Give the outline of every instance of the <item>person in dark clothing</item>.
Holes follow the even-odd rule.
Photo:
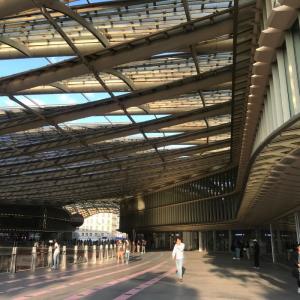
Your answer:
[[[237,238],[235,238],[233,245],[235,253],[235,256],[232,258],[235,259],[240,260],[241,247],[241,243],[239,239]]]
[[[250,247],[249,242],[247,239],[244,245],[244,249],[247,259],[250,260]]]
[[[257,240],[255,239],[253,240],[253,244],[254,260],[254,268],[258,269],[260,266],[259,260],[260,252],[260,247]]]
[[[296,247],[292,257],[294,269],[293,272],[293,276],[297,279],[298,293],[299,295],[300,293],[300,245],[299,243]]]

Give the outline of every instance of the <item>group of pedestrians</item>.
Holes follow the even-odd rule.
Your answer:
[[[133,241],[127,240],[123,241],[119,240],[117,243],[117,263],[124,263],[128,264],[130,259],[130,255],[135,255],[133,254],[141,255],[146,253],[146,244],[147,244],[146,240],[142,239],[142,240]]]
[[[240,240],[239,238],[235,238],[231,246],[231,249],[234,254],[233,259],[239,260],[245,256],[250,261],[251,257],[250,249],[252,249],[253,258],[254,262],[254,268],[258,269],[260,266],[259,255],[260,257],[260,247],[258,242],[257,239],[254,239],[253,238],[251,248],[249,240],[243,240],[245,239]]]

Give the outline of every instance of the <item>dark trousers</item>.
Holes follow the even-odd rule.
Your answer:
[[[259,255],[258,254],[254,254],[254,265],[255,267],[259,267]]]

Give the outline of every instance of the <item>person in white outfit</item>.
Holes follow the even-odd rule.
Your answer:
[[[58,269],[59,263],[59,261],[60,247],[57,241],[55,239],[54,243],[54,247],[53,262],[53,269]]]
[[[172,254],[173,259],[175,259],[177,271],[177,275],[180,282],[184,281],[183,280],[183,270],[184,252],[185,245],[182,241],[180,237],[177,237],[176,240]]]

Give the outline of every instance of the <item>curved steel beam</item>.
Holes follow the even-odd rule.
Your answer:
[[[30,51],[25,45],[20,42],[16,40],[14,40],[5,36],[1,35],[0,38],[0,43],[6,44],[7,45],[17,50],[23,54],[28,57],[31,57],[31,55]]]
[[[68,16],[77,22],[84,27],[100,41],[104,47],[109,47],[109,42],[106,37],[102,34],[89,23],[70,8],[65,5],[61,2],[57,0],[10,0],[9,1],[5,0],[0,0],[0,19],[17,13],[35,8],[37,4],[44,5],[49,8]]]
[[[64,43],[59,44],[59,47],[55,46],[44,46],[31,44],[29,40],[28,47],[32,57],[36,57],[67,56],[73,56],[74,53],[70,47]],[[198,54],[207,54],[213,53],[232,52],[232,39],[228,39],[224,40],[214,39],[214,40],[201,43],[199,45],[195,45],[196,50]],[[79,38],[78,40],[73,41],[74,44],[83,55],[85,55],[100,51],[103,47],[99,43],[91,41],[89,42],[81,43]],[[0,48],[0,59],[11,59],[23,57],[22,53],[19,52],[13,49],[4,48]],[[177,49],[180,51],[185,52],[189,52],[190,50],[188,47],[183,49]]]
[[[84,81],[74,84],[70,84],[66,83],[65,85],[70,93],[94,93],[105,92],[105,89],[100,85],[96,83],[85,83]],[[53,94],[64,93],[63,91],[56,88],[54,86],[55,83],[51,84],[51,85],[35,87],[27,90],[23,90],[16,93],[16,95],[22,95],[27,94],[25,95],[48,94]],[[170,81],[165,80],[160,82],[155,81],[139,82],[135,82],[135,90],[140,90],[152,88],[161,84],[168,84]],[[119,83],[110,83],[109,86],[110,90],[120,92],[128,92],[131,90],[127,84]],[[225,82],[227,83],[222,83],[215,86],[215,89],[230,89],[231,91],[232,86],[231,82]]]
[[[52,83],[50,86],[55,88],[65,93],[69,93],[71,92],[66,85],[65,85],[61,83],[55,82],[57,83]]]
[[[46,189],[48,182],[48,188],[58,192],[58,187],[65,186],[69,187],[73,185],[73,189],[80,185],[89,185],[94,182],[98,182],[103,180],[116,181],[126,179],[126,171],[125,174],[125,178],[120,178],[115,175],[120,173],[120,171],[114,169],[107,173],[99,174],[91,174],[81,177],[74,177],[57,180],[58,179],[50,179],[42,183],[30,185],[31,184],[21,184],[18,186],[13,185],[11,186],[5,186],[1,188],[1,196],[5,195],[6,192],[12,194],[25,193],[26,190],[31,190],[40,189],[44,184],[43,192],[47,192]],[[230,146],[230,140],[225,140],[193,147],[185,149],[173,150],[168,151],[164,156],[167,162],[169,162],[169,168],[176,170],[180,167],[180,163],[176,159],[183,155],[187,155],[202,154],[213,150],[224,149]],[[153,153],[146,155],[140,155],[141,157],[133,159],[134,164],[140,162],[146,166],[151,163],[160,163],[160,159]],[[146,176],[149,176],[151,167],[144,168],[139,165],[132,168],[140,170],[129,174],[130,176],[140,172]],[[158,168],[153,164],[152,168],[154,175]],[[189,169],[195,169],[195,166],[190,164]],[[184,171],[187,167],[184,163],[182,167]],[[198,160],[205,160],[203,157]],[[162,170],[165,168],[159,168]]]
[[[231,109],[231,102],[226,102],[215,105],[169,116],[158,119],[122,126],[118,128],[114,128],[103,133],[102,129],[97,135],[96,130],[92,133],[80,136],[78,134],[77,137],[86,144],[90,144],[127,136],[139,133],[141,128],[145,132],[172,126],[206,118],[229,114]],[[22,146],[18,147],[18,151],[10,151],[7,149],[0,149],[0,159],[22,155],[27,155],[31,153],[43,152],[52,149],[75,146],[81,146],[77,140],[65,138],[61,139],[53,139],[47,142],[42,142],[31,145]]]
[[[147,59],[155,54],[176,49],[185,47],[195,43],[212,39],[216,37],[232,33],[233,29],[232,16],[232,10],[228,9],[212,16],[197,19],[194,21],[181,24],[164,31],[151,35],[104,49],[96,53],[85,56],[88,61],[92,63],[96,71],[111,69],[116,66],[138,60]],[[78,57],[51,65],[5,78],[0,80],[0,92],[2,95],[9,94],[14,94],[21,90],[32,88],[38,86],[45,85],[72,77],[87,74],[89,70]],[[241,9],[241,17],[249,18],[249,11]]]
[[[113,69],[109,69],[111,70],[103,70],[104,73],[107,73],[119,78],[120,79],[130,88],[131,91],[136,90],[136,88],[135,84],[129,77],[125,75],[121,72],[119,70]]]
[[[228,66],[203,73],[199,77],[198,75],[176,81],[147,90],[132,92],[132,94],[115,97],[126,108],[137,106],[151,102],[164,99],[198,90],[201,90],[207,88],[226,82],[231,81],[232,75],[231,66]],[[99,114],[106,114],[120,109],[118,103],[110,98],[106,100],[95,101],[64,108],[60,112],[56,112],[52,114],[45,114],[44,117],[49,120],[57,124],[64,122],[78,119]],[[13,119],[0,123],[0,134],[4,134],[31,129],[47,125],[44,119],[39,118],[32,116],[33,117],[28,117],[17,119]]]
[[[137,144],[122,146],[115,146],[107,150],[100,149],[96,148],[97,153],[93,152],[85,152],[73,153],[65,155],[64,153],[59,154],[53,158],[49,158],[43,161],[27,161],[19,163],[15,161],[9,165],[1,166],[0,170],[1,170],[0,174],[5,176],[14,173],[28,172],[34,170],[40,170],[46,168],[54,167],[57,165],[67,165],[75,163],[81,161],[88,161],[96,159],[101,159],[101,155],[103,155],[103,161],[107,157],[115,158],[128,155],[134,152],[139,151],[144,151],[150,149],[150,145],[145,142]],[[161,147],[166,146],[173,143],[181,143],[185,141],[207,136],[208,135],[221,134],[227,132],[226,126],[230,131],[230,124],[225,125],[214,126],[209,128],[201,129],[194,133],[186,133],[169,137],[162,138],[158,141],[154,141],[157,147]]]
[[[137,173],[142,171],[147,173],[151,169],[161,169],[168,165],[168,167],[191,166],[195,167],[196,162],[202,161],[199,166],[204,167],[208,164],[214,164],[221,161],[229,159],[228,154],[228,150],[225,158],[224,153],[209,157],[209,156],[203,158],[202,156],[196,155],[184,160],[180,160],[175,155],[181,156],[185,154],[185,151],[182,152],[177,150],[171,150],[167,152],[161,152],[162,155],[166,154],[167,161],[163,163],[153,154],[151,155],[140,155],[137,157],[130,157],[130,159],[123,158],[112,163],[106,162],[100,163],[94,167],[90,167],[88,171],[84,171],[86,167],[74,170],[70,169],[71,172],[66,173],[54,172],[47,173],[47,172],[36,174],[32,174],[32,176],[22,175],[2,178],[0,184],[0,190],[9,186],[10,185],[13,187],[20,185],[24,186],[38,183],[42,186],[43,182],[46,186],[48,182],[54,182],[57,180],[65,182],[65,183],[77,181],[82,182],[94,175],[98,178],[102,176],[106,177],[113,174],[118,173],[118,177],[127,176],[129,171]],[[196,148],[200,151],[198,154],[205,148]],[[116,167],[117,164],[121,167],[119,171]],[[226,146],[228,144],[224,143],[220,147]],[[91,175],[87,175],[83,172],[87,172]],[[111,180],[115,179],[113,175]],[[171,151],[175,152],[173,155]]]
[[[35,173],[31,174],[27,173],[26,178],[22,177],[25,181],[32,176],[38,176],[39,179],[44,175],[51,176],[51,174],[57,174],[57,176],[63,176],[93,171],[93,170],[97,169],[97,164],[88,165],[61,169],[53,169],[53,172],[46,169],[54,165],[53,160],[57,163],[61,157],[59,152],[54,159],[47,159],[47,162],[33,162],[31,165],[30,162],[18,164],[14,163],[11,167],[7,166],[2,166],[0,172],[0,176],[3,175],[7,176],[13,174],[17,174],[21,172],[27,172],[30,170],[36,170],[45,168],[45,170],[38,173],[38,175]],[[230,123],[224,124],[207,128],[201,129],[195,132],[179,134],[161,138],[153,139],[152,142],[158,148],[170,145],[180,144],[198,139],[230,132]],[[97,154],[94,155],[94,159],[98,158],[99,159],[106,157],[110,157],[112,159],[117,159],[131,155],[134,153],[148,150],[152,148],[146,141],[134,143],[135,144],[129,143],[130,144],[120,146],[116,145],[107,149],[97,149]],[[77,161],[76,155],[74,153],[68,156],[69,160],[67,163],[68,165],[73,158],[73,163]],[[89,155],[86,160],[84,158],[83,152],[79,154],[80,161],[86,161],[93,159]],[[21,166],[28,166],[24,171]],[[66,159],[66,154],[64,154],[62,159]],[[115,164],[115,161],[111,162]],[[17,178],[14,175],[13,178]]]
[[[76,21],[85,28],[96,37],[105,48],[109,46],[109,42],[107,38],[94,27],[83,18],[75,12],[70,8],[62,3],[62,2],[50,0],[33,0],[36,2],[54,10],[63,13],[63,14],[68,16],[72,19]]]
[[[12,15],[28,10],[32,9],[35,7],[34,3],[30,0],[21,0],[23,1],[17,0],[8,0],[10,1],[4,0],[0,0],[0,19],[2,19],[11,15]]]

